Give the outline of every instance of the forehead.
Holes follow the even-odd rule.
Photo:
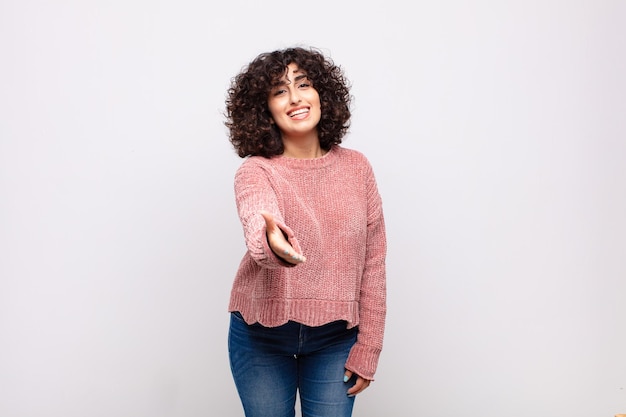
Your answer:
[[[286,69],[286,73],[299,73],[303,72],[296,63],[291,63],[287,65]]]
[[[280,79],[281,82],[288,82],[293,80],[299,78],[306,76],[306,72],[300,68],[296,63],[289,63],[286,68]]]

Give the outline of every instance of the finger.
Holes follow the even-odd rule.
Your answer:
[[[347,392],[348,396],[353,396],[357,394],[357,393],[361,391],[360,386],[360,385],[357,386],[359,383],[358,377],[357,380],[354,386],[350,387]],[[355,374],[351,371],[346,369],[344,373],[344,380],[343,378],[344,383],[347,383],[354,375]]]
[[[347,383],[352,376],[354,374],[351,371],[347,370],[346,370],[344,374],[344,383]]]
[[[361,393],[369,386],[371,381],[365,379],[357,376],[357,380],[354,386],[350,388],[347,392],[348,396],[353,396],[357,395]]]
[[[298,254],[293,248],[291,249],[286,249],[281,253],[285,256],[282,256],[286,261],[293,264],[302,263],[306,261],[306,257],[303,255]]]

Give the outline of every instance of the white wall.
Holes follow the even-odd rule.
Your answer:
[[[375,384],[357,399],[355,416],[590,417],[626,413],[626,140],[626,4],[622,1],[475,1],[387,2],[334,1],[298,2],[104,1],[2,0],[0,8],[0,413],[1,417],[77,417],[242,416],[228,367],[226,345],[228,292],[244,246],[232,195],[232,176],[240,162],[228,143],[221,113],[229,78],[258,53],[298,43],[321,47],[346,69],[355,97],[353,128],[344,145],[366,152],[375,167],[386,210],[389,238],[389,317],[386,344]]]

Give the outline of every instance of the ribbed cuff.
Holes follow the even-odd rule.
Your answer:
[[[348,357],[345,367],[363,378],[370,380],[374,380],[374,376],[378,363],[381,351],[381,350],[362,345],[357,342],[352,348]]]

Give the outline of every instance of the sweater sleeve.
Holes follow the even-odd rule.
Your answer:
[[[235,174],[234,188],[237,210],[243,229],[246,246],[250,255],[256,263],[265,268],[291,267],[295,266],[278,257],[271,249],[267,240],[265,220],[260,212],[264,210],[272,214],[278,226],[285,234],[290,243],[298,252],[301,250],[291,228],[286,225],[280,210],[278,198],[272,179],[270,168],[249,159],[242,164]]]
[[[361,283],[359,306],[359,331],[357,341],[351,350],[346,364],[346,368],[366,379],[373,380],[382,348],[386,315],[386,233],[381,198],[377,188],[376,181],[371,167],[368,162],[366,175],[367,185],[367,199],[368,209],[366,253],[365,265]]]

